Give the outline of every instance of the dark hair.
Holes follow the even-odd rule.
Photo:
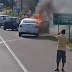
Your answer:
[[[60,32],[63,34],[65,34],[65,29]]]

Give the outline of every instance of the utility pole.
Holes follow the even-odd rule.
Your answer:
[[[13,0],[12,1],[12,17],[13,15]]]
[[[23,3],[22,5],[23,1],[24,0],[21,0],[21,11],[22,13],[23,5],[22,7]]]
[[[12,1],[12,12],[13,10],[13,0]]]

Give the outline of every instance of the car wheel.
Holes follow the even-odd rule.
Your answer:
[[[17,27],[16,29],[18,32],[19,28],[19,27]]]
[[[19,33],[19,37],[21,37],[22,33],[20,31]]]
[[[0,23],[0,27],[1,29],[1,25]]]
[[[36,34],[36,37],[39,37],[39,34]]]
[[[6,30],[6,28],[3,29]]]
[[[14,28],[12,28],[12,31],[14,31]]]

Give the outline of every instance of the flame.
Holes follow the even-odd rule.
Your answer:
[[[43,19],[44,20],[42,15],[41,14],[37,14],[33,17],[37,20],[38,24],[39,27],[42,21],[43,23]]]

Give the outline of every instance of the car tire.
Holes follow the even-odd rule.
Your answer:
[[[3,29],[6,30],[6,28]]]
[[[14,31],[14,28],[12,28],[12,31]]]
[[[19,28],[19,27],[17,27],[16,29],[18,32]]]
[[[20,31],[19,33],[19,37],[21,37],[22,33]]]
[[[39,37],[39,34],[36,34],[36,37]]]
[[[1,25],[0,23],[0,27],[1,29]]]

